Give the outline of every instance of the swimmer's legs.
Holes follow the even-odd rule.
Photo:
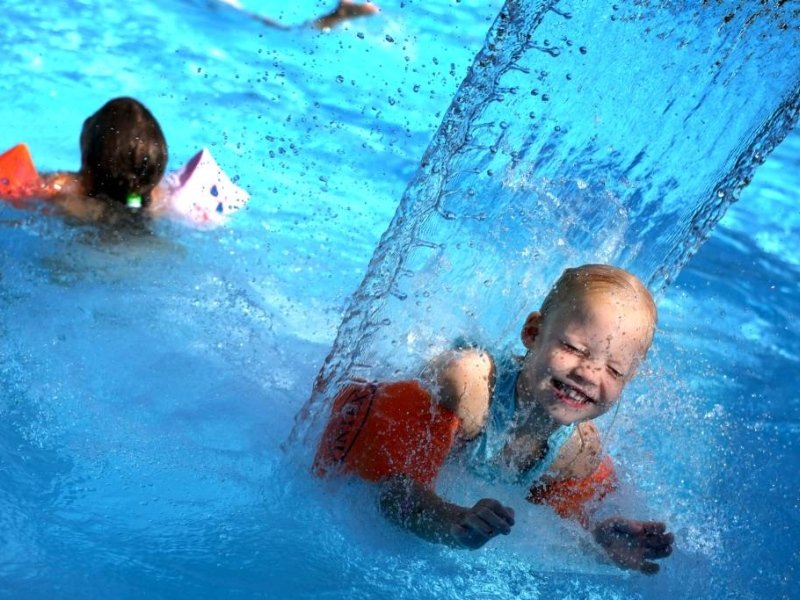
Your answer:
[[[323,30],[331,29],[344,21],[355,18],[372,15],[377,13],[381,10],[373,3],[369,2],[357,3],[350,0],[340,0],[339,4],[332,12],[317,19],[311,23],[313,27]]]

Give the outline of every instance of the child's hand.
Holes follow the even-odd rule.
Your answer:
[[[614,562],[621,567],[638,570],[646,574],[654,574],[658,572],[659,566],[651,560],[665,558],[671,554],[674,537],[672,533],[665,532],[666,527],[664,523],[653,521],[643,521],[631,520],[620,517],[614,517],[605,520],[596,525],[593,532],[595,540],[599,543]]]
[[[514,512],[512,508],[504,506],[496,500],[490,499],[481,499],[472,508],[466,509],[458,521],[451,526],[451,534],[456,541],[463,546],[470,549],[475,549],[479,548],[492,538],[501,533],[505,535],[509,534],[514,523]]]

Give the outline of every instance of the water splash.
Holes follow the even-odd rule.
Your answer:
[[[663,290],[702,242],[758,166],[797,121],[800,106],[800,11],[781,1],[732,7],[716,2],[559,2],[509,0],[501,11],[425,155],[371,261],[365,279],[354,296],[315,387],[315,393],[299,416],[294,436],[302,436],[318,415],[316,404],[348,378],[394,378],[408,374],[462,333],[492,347],[513,340],[527,311],[535,307],[550,284],[566,266],[589,262],[610,262],[632,270],[657,291]]]

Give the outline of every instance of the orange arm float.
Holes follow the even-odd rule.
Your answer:
[[[575,478],[555,481],[535,486],[531,489],[527,499],[536,504],[546,504],[552,507],[560,517],[574,519],[580,522],[584,527],[588,527],[589,517],[586,506],[590,503],[599,501],[616,487],[617,479],[615,470],[610,457],[606,456],[601,462],[593,473],[584,478]]]
[[[14,201],[24,199],[36,194],[41,186],[41,181],[38,173],[34,165],[26,144],[19,144],[0,155],[0,197]]]
[[[433,401],[430,394],[415,380],[398,382],[351,384],[342,389],[334,400],[331,415],[321,438],[312,469],[317,476],[325,476],[333,472],[353,474],[372,482],[378,482],[399,474],[407,475],[426,487],[431,487],[452,446],[459,422],[453,413]]]

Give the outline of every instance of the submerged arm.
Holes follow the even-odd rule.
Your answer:
[[[591,533],[594,539],[614,563],[623,568],[637,570],[647,574],[653,574],[659,571],[659,565],[651,561],[664,558],[671,554],[674,535],[666,531],[666,525],[659,521],[645,521],[630,519],[617,515],[606,518],[599,518],[600,512],[607,514],[614,511],[614,507],[604,506],[602,511],[598,511],[600,504],[617,486],[617,478],[613,464],[608,456],[603,456],[598,433],[591,423],[583,423],[576,431],[575,438],[566,444],[558,459],[557,469],[558,477],[531,488],[528,500],[537,503],[548,504],[562,517],[576,520]]]
[[[391,478],[383,484],[379,500],[380,509],[389,521],[427,541],[444,544],[454,547],[473,549],[479,548],[498,534],[508,535],[514,523],[514,511],[493,499],[481,499],[471,508],[463,507],[446,501],[427,488],[408,477],[400,475]]]

